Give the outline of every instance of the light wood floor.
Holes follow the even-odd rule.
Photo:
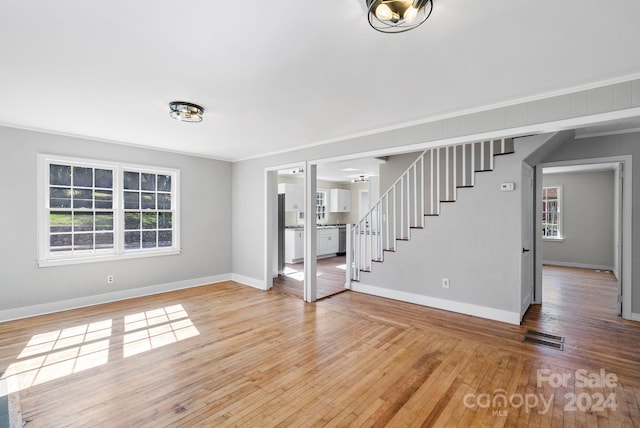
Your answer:
[[[7,382],[18,391],[26,427],[77,426],[134,427],[293,426],[497,426],[570,426],[631,427],[640,425],[640,328],[637,323],[623,321],[610,311],[611,277],[591,271],[548,267],[545,271],[545,304],[528,312],[523,326],[515,326],[350,292],[346,292],[310,305],[285,294],[261,291],[230,282],[0,324],[0,370],[14,375]],[[573,374],[580,368],[593,375],[603,369],[618,376],[615,387],[578,387],[573,376],[564,387],[552,388],[547,381],[538,386],[537,370],[547,370],[550,375]],[[568,346],[563,352],[522,342],[527,327],[563,335]],[[598,394],[615,397],[616,409],[566,411],[567,394],[582,395],[583,405]],[[527,411],[516,398],[531,400],[537,396],[551,403],[547,412],[541,403]],[[512,400],[505,407],[484,406],[502,393]],[[577,302],[586,293],[589,306],[563,305],[564,295]]]
[[[317,279],[316,283],[317,299],[322,299],[345,291],[346,269],[345,262],[347,257],[343,256],[336,256],[317,260]],[[303,299],[304,295],[303,285],[304,263],[297,263],[295,264],[285,264],[285,275],[279,275],[276,279],[274,277],[272,290],[281,293],[288,294]]]

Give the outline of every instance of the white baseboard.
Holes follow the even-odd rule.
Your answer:
[[[508,323],[518,325],[520,324],[520,314],[517,312],[513,312],[487,307],[421,295],[378,287],[355,282],[352,281],[351,288],[354,291],[416,304],[479,317]]]
[[[640,322],[640,314],[638,313],[632,313],[631,315],[631,319],[632,321],[636,321]]]
[[[267,290],[265,281],[242,275],[231,273],[231,281],[237,282],[241,284],[246,285],[262,290]]]
[[[52,302],[11,309],[0,310],[0,322],[3,322],[74,309],[150,295],[190,288],[232,280],[232,274],[224,274],[168,283],[132,289],[123,290],[83,297]]]
[[[570,267],[583,268],[587,269],[600,270],[605,270],[614,271],[614,267],[612,266],[599,265],[589,264],[578,263],[559,261],[553,261],[543,260],[541,264],[546,265],[561,266]]]

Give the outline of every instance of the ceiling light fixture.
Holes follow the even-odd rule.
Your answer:
[[[366,0],[366,4],[368,9],[368,19],[369,23],[375,30],[386,33],[398,33],[407,31],[417,27],[427,20],[431,13],[433,8],[433,0]]]
[[[170,116],[175,119],[180,121],[187,122],[201,122],[203,119],[204,108],[198,105],[192,103],[179,101],[174,101],[169,103],[170,111]]]
[[[363,175],[361,175],[357,178],[352,180],[353,183],[359,183],[368,182],[368,178]]]

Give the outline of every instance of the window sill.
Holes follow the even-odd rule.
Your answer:
[[[65,258],[54,258],[38,260],[38,267],[46,267],[72,265],[90,263],[116,261],[142,258],[175,255],[181,254],[181,250],[175,249],[169,250],[158,250],[140,251],[123,254],[95,255],[85,257]]]
[[[542,238],[543,242],[563,242],[565,238],[561,237],[544,237]]]

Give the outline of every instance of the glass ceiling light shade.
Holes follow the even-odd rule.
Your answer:
[[[417,27],[427,20],[431,13],[433,8],[433,0],[366,0],[366,4],[368,9],[368,20],[370,25],[377,31],[388,33],[398,33],[407,31]]]
[[[201,122],[203,119],[204,108],[198,105],[192,103],[179,101],[174,101],[169,104],[170,110],[170,116],[177,120],[185,122]]]

